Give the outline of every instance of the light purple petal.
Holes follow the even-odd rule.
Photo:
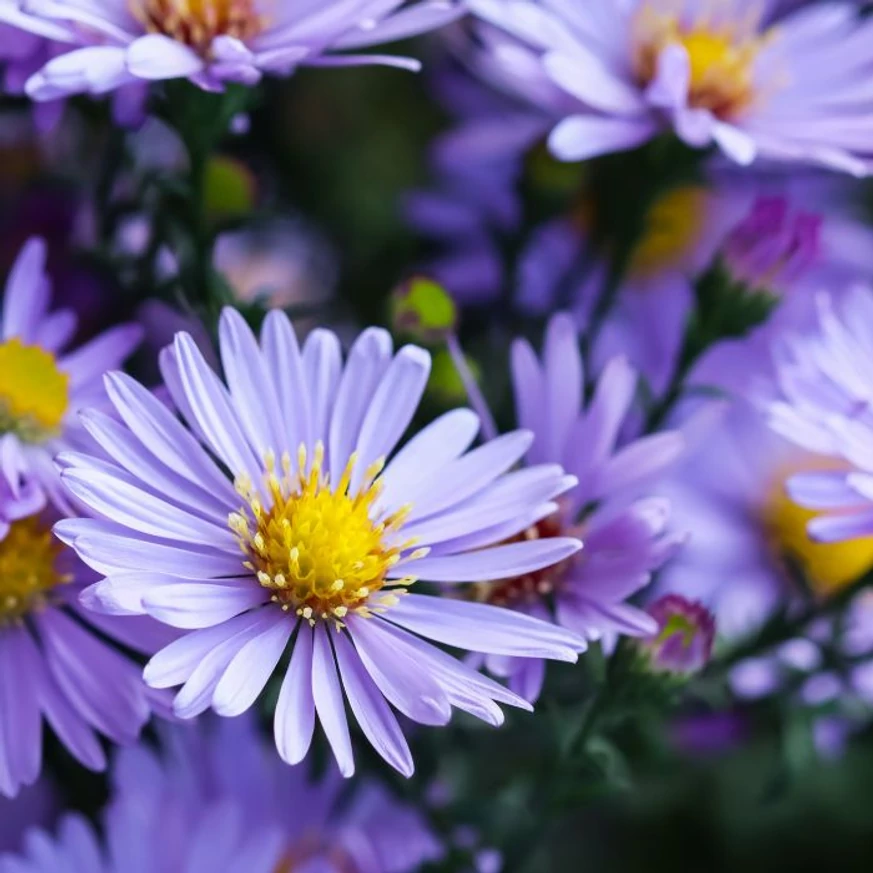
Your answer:
[[[315,721],[315,704],[312,690],[313,674],[313,631],[305,622],[301,622],[293,648],[288,670],[282,684],[275,712],[274,731],[277,748],[282,759],[288,764],[295,765],[304,759],[311,745]]]
[[[312,693],[317,713],[342,775],[348,778],[354,774],[355,766],[343,698],[327,628],[319,627],[315,631],[312,678]]]

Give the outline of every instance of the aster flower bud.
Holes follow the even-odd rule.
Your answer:
[[[658,631],[650,637],[639,642],[640,649],[647,655],[650,668],[654,671],[688,676],[703,669],[710,659],[715,635],[715,621],[713,615],[700,603],[675,594],[671,594],[658,599],[647,610],[658,625]]]
[[[428,345],[442,343],[457,328],[457,309],[453,300],[446,290],[437,282],[424,276],[414,276],[394,290],[391,301],[391,319],[393,327],[396,332]]]
[[[776,292],[804,272],[815,260],[819,251],[820,216],[802,211],[792,212],[785,197],[761,197],[756,200],[747,216],[730,234],[724,246],[723,255],[724,264],[733,279],[752,289],[766,289],[771,292]]]

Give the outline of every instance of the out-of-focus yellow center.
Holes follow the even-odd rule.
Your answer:
[[[256,0],[130,0],[130,8],[135,18],[141,22],[148,32],[164,34],[185,44],[204,54],[208,53],[214,39],[219,36],[228,36],[243,40],[251,39],[263,29],[263,20],[256,8]]]
[[[643,84],[649,84],[655,76],[661,52],[670,45],[681,45],[687,52],[690,69],[688,104],[693,108],[707,109],[721,119],[731,118],[750,104],[755,97],[753,71],[756,58],[762,47],[770,37],[770,32],[759,32],[756,16],[730,22],[706,20],[707,13],[703,13],[700,20],[691,25],[680,22],[675,14],[656,11],[649,2],[639,12],[635,23],[636,67],[638,77]]]
[[[55,358],[48,352],[38,346],[24,345],[17,337],[0,344],[0,433],[13,432],[29,442],[39,442],[58,432],[69,403],[69,376],[58,368]]]
[[[43,524],[37,518],[31,517],[12,524],[6,536],[0,543],[0,625],[18,620],[43,605],[52,590],[71,581],[71,577],[57,571],[57,560],[64,547],[53,535],[49,527]]]
[[[833,543],[820,543],[812,541],[807,534],[808,523],[822,513],[797,505],[788,495],[785,489],[786,477],[779,481],[765,510],[765,519],[773,544],[781,555],[788,555],[801,565],[813,590],[820,595],[832,594],[850,584],[873,567],[873,536]]]
[[[335,488],[323,471],[324,447],[318,442],[308,472],[306,447],[299,448],[296,473],[287,452],[281,459],[281,472],[277,471],[274,458],[266,458],[265,482],[269,506],[263,504],[260,494],[246,478],[237,478],[236,487],[247,505],[228,519],[246,557],[244,566],[255,573],[261,585],[271,591],[273,601],[313,624],[319,620],[332,620],[339,629],[349,611],[367,616],[372,608],[391,606],[414,578],[408,576],[396,581],[387,581],[387,572],[401,561],[401,552],[414,546],[412,540],[402,541],[396,535],[411,511],[411,506],[374,522],[374,506],[382,488],[378,477],[384,462],[378,462],[366,470],[360,489],[350,490],[357,458],[353,454]],[[410,552],[406,560],[424,557],[425,549]],[[374,601],[373,596],[387,586],[391,588]]]
[[[552,596],[561,589],[568,570],[572,563],[572,559],[566,559],[556,564],[518,576],[500,580],[479,582],[472,585],[470,591],[471,598],[477,601],[503,607],[514,607],[522,605],[539,603]],[[566,527],[563,520],[562,513],[558,511],[528,527],[521,533],[505,541],[507,543],[515,543],[557,537],[564,535],[576,535],[580,532]]]
[[[707,192],[705,188],[698,186],[684,186],[671,190],[652,205],[646,214],[643,232],[632,256],[630,268],[632,274],[645,275],[661,271],[674,265],[696,245],[703,231]]]

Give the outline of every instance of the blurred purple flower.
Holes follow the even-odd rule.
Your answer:
[[[576,325],[567,314],[559,314],[549,322],[541,361],[526,340],[516,340],[512,352],[512,371],[518,422],[536,435],[526,460],[532,464],[556,464],[579,481],[561,500],[543,490],[550,503],[533,513],[525,527],[514,535],[519,540],[548,542],[553,536],[579,534],[585,542],[584,551],[551,567],[479,586],[475,594],[482,600],[556,622],[592,641],[617,635],[646,636],[656,631],[655,619],[627,601],[650,581],[652,574],[674,554],[684,537],[668,531],[670,512],[668,502],[639,495],[680,456],[684,443],[677,432],[658,433],[619,447],[619,432],[633,399],[638,376],[623,358],[616,358],[605,367],[590,403],[583,407],[584,375]],[[543,663],[490,655],[485,661],[491,673],[509,678],[511,687],[531,701],[538,697],[543,679]],[[542,479],[541,467],[532,467],[516,475]]]
[[[818,298],[819,320],[818,331],[810,335],[797,335],[785,340],[777,361],[778,381],[783,397],[771,406],[770,419],[775,430],[805,449],[839,457],[845,462],[842,469],[811,472],[793,477],[788,484],[791,497],[805,507],[823,512],[809,522],[809,534],[816,542],[831,543],[873,535],[873,388],[868,376],[873,366],[873,289],[859,285],[837,305],[825,294]]]
[[[753,700],[791,689],[797,701],[814,712],[813,739],[819,754],[828,758],[839,757],[854,733],[869,726],[873,715],[873,592],[866,590],[854,597],[841,621],[819,620],[806,630],[806,635],[786,642],[770,653],[742,662],[732,671],[730,678],[732,689],[740,697]]]
[[[160,357],[164,379],[187,428],[143,387],[118,372],[107,377],[108,393],[123,424],[92,410],[84,423],[111,460],[81,455],[62,457],[64,484],[99,518],[61,522],[56,529],[92,567],[108,576],[91,590],[89,603],[120,612],[143,613],[190,632],[152,658],[144,674],[153,687],[183,686],[175,700],[176,715],[189,719],[211,707],[224,716],[238,715],[255,704],[287,648],[292,651],[275,710],[276,743],[286,762],[299,763],[309,751],[317,713],[344,776],[355,772],[343,691],[367,739],[390,764],[408,776],[414,770],[409,749],[388,701],[415,722],[445,725],[454,705],[496,725],[503,720],[495,701],[526,707],[526,702],[445,654],[429,641],[496,655],[575,660],[584,643],[569,632],[507,610],[406,592],[416,578],[448,583],[513,577],[568,558],[581,547],[575,538],[495,545],[525,527],[568,483],[559,467],[536,467],[524,474],[506,473],[530,447],[531,435],[519,431],[466,453],[478,430],[477,417],[465,409],[446,414],[419,433],[385,466],[416,412],[430,372],[430,357],[411,345],[394,354],[389,334],[370,328],[355,341],[344,367],[337,335],[322,329],[311,332],[301,351],[288,318],[276,309],[267,316],[259,343],[238,312],[226,309],[218,332],[229,391],[206,363],[191,337],[182,333]]]
[[[419,62],[406,58],[382,55],[335,54],[410,37],[440,27],[463,14],[463,7],[448,0],[425,0],[405,6],[403,0],[324,0],[288,3],[277,7],[266,0],[206,0],[192,5],[172,0],[134,0],[128,4],[102,0],[5,0],[0,7],[0,18],[40,34],[50,29],[74,48],[47,64],[27,82],[27,93],[37,101],[50,100],[78,93],[102,94],[143,81],[187,78],[207,90],[221,90],[226,82],[257,83],[264,74],[288,75],[300,66],[347,66],[377,63],[418,70]]]
[[[91,614],[78,603],[81,592],[96,576],[79,562],[72,551],[53,538],[50,519],[38,515],[14,521],[0,540],[0,707],[3,729],[0,735],[0,794],[13,798],[23,786],[34,783],[42,770],[42,721],[44,717],[60,741],[79,762],[92,769],[103,769],[106,760],[97,733],[123,744],[133,742],[160,698],[143,683],[139,666],[109,644],[112,639],[142,654],[151,654],[175,636],[150,619],[118,619]]]
[[[709,755],[722,753],[742,744],[747,739],[749,732],[749,723],[738,711],[710,712],[682,715],[670,724],[670,736],[673,743],[684,753],[703,755]]]
[[[435,141],[431,150],[431,162],[436,178],[435,187],[408,192],[403,201],[403,213],[410,225],[430,242],[435,254],[421,265],[422,270],[436,279],[460,302],[470,305],[493,303],[504,288],[505,278],[499,239],[518,230],[522,210],[514,186],[520,174],[524,151],[530,142],[528,137],[516,138],[512,133],[516,117],[511,104],[499,94],[483,86],[468,75],[453,69],[443,69],[434,79],[437,98],[455,120],[455,126]]]
[[[629,3],[595,0],[580,7],[561,0],[469,0],[472,11],[505,34],[502,41],[492,40],[495,66],[504,67],[504,88],[538,93],[540,103],[558,122],[549,136],[550,149],[560,160],[575,161],[636,147],[669,128],[691,147],[718,146],[726,156],[743,165],[762,158],[820,164],[862,177],[871,170],[871,97],[864,89],[873,56],[873,23],[862,18],[855,3],[810,4],[786,14],[772,2],[762,2],[752,11],[744,0],[725,0],[716,11],[704,0],[635,0]]]
[[[69,51],[74,44],[62,27],[50,21],[41,21],[23,12],[18,0],[0,0],[0,67],[4,67],[3,90],[10,95],[25,95],[27,81],[49,63]],[[112,108],[114,121],[124,127],[137,127],[144,121],[148,92],[146,84],[134,83],[120,89],[113,97]],[[64,99],[52,99],[39,104],[35,110],[36,128],[43,133],[52,132],[61,118],[64,107]]]
[[[657,622],[657,631],[650,636],[639,640],[638,646],[646,654],[652,669],[656,671],[686,675],[699,672],[710,660],[715,637],[715,620],[711,613],[700,603],[675,594],[667,594],[648,606],[647,611]]]
[[[254,719],[206,720],[193,727],[175,726],[162,732],[162,754],[144,745],[120,751],[113,765],[110,801],[103,818],[103,838],[77,820],[68,816],[54,842],[44,835],[30,834],[22,857],[0,859],[0,869],[45,873],[74,869],[96,873],[127,873],[136,858],[137,871],[160,873],[181,870],[192,873],[276,873],[293,870],[314,873],[411,873],[443,855],[443,849],[419,813],[370,780],[362,783],[349,803],[343,795],[343,781],[331,775],[316,782],[302,771],[275,766],[274,751],[263,741]],[[100,857],[99,867],[79,867],[77,862]]]
[[[45,777],[32,785],[22,789],[13,800],[0,796],[0,854],[8,852],[19,852],[23,847],[25,834],[33,828],[50,826],[58,813],[59,799],[53,785]]]
[[[315,307],[326,303],[333,294],[338,272],[338,259],[326,241],[299,219],[285,219],[259,227],[223,233],[217,238],[214,259],[215,267],[224,274],[239,301],[247,303],[259,301],[267,308]]]
[[[65,44],[20,29],[10,24],[0,23],[0,67],[3,71],[2,91],[11,95],[24,95],[26,80],[35,73],[51,59],[62,53],[66,48]],[[63,101],[51,101],[38,107],[34,116],[37,130],[44,132],[52,130],[59,120],[63,110]],[[8,10],[1,10],[0,18],[8,17]]]
[[[54,456],[61,451],[81,446],[85,433],[78,415],[83,406],[99,404],[104,396],[102,379],[105,371],[121,364],[139,342],[142,330],[136,325],[123,324],[111,329],[77,349],[66,350],[77,326],[77,316],[70,308],[49,312],[50,282],[45,272],[46,246],[40,239],[32,239],[23,248],[7,280],[0,323],[0,472],[8,488],[16,495],[23,481],[33,479],[62,512],[70,512],[70,507],[54,465]]]

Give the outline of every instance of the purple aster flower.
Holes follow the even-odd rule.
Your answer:
[[[711,613],[701,603],[687,599],[679,595],[669,594],[649,605],[647,611],[657,622],[657,631],[650,637],[640,640],[639,646],[646,654],[652,669],[658,672],[666,672],[686,675],[699,672],[710,660],[715,637],[715,620]]]
[[[821,470],[832,476],[836,462],[826,456],[799,449],[770,431],[758,408],[739,400],[723,406],[709,423],[708,429],[698,435],[686,460],[664,484],[679,523],[694,532],[679,556],[664,571],[659,590],[702,601],[715,615],[720,633],[729,640],[754,631],[779,607],[796,603],[811,594],[823,597],[848,585],[873,566],[873,538],[859,538],[843,543],[814,543],[807,537],[806,526],[818,513],[802,506],[785,484],[802,471],[808,477]],[[802,590],[787,561],[803,570],[808,592]]]
[[[229,873],[273,873],[287,869],[280,866],[280,834],[264,823],[246,818],[246,811],[230,799],[203,795],[190,784],[192,762],[175,759],[171,762],[181,769],[171,773],[166,762],[144,749],[137,749],[129,754],[120,754],[114,768],[114,796],[102,819],[101,833],[84,816],[69,812],[61,818],[53,836],[41,828],[26,832],[19,854],[0,855],[0,873],[54,873],[58,871],[80,871],[84,873],[122,873],[134,869],[141,873],[165,873],[184,870],[188,873],[214,873],[217,869]],[[228,758],[232,759],[240,753],[235,748]]]
[[[566,496],[541,508],[515,537],[521,542],[549,542],[558,535],[579,534],[585,541],[585,552],[536,571],[530,571],[496,582],[479,585],[474,592],[479,599],[542,618],[549,618],[592,641],[617,635],[648,636],[658,629],[654,618],[627,601],[650,582],[651,575],[671,557],[684,538],[668,531],[670,509],[666,501],[640,496],[649,482],[677,459],[684,445],[679,433],[663,432],[619,446],[619,433],[636,391],[637,375],[622,357],[609,362],[601,375],[591,402],[583,406],[584,376],[575,323],[567,314],[559,314],[549,322],[541,361],[526,340],[516,340],[512,352],[512,374],[519,423],[536,434],[528,457],[529,463],[559,463],[579,481]],[[543,662],[513,660],[502,654],[485,659],[490,672],[510,678],[511,687],[529,699],[537,698],[543,681]]]
[[[73,848],[65,837],[65,824],[56,840],[30,833],[22,859],[0,858],[0,869],[32,873],[71,869],[116,873],[130,870],[133,862],[142,873],[183,870],[193,873],[281,873],[292,870],[327,873],[414,873],[425,863],[439,859],[444,851],[420,814],[371,781],[363,781],[350,799],[345,796],[343,780],[331,775],[315,782],[300,769],[276,768],[274,751],[263,742],[252,719],[205,721],[189,727],[176,726],[162,732],[163,752],[159,753],[143,745],[120,751],[113,766],[110,802],[102,820],[106,837],[99,839],[89,830],[88,845],[103,862],[99,867],[80,868],[70,863],[78,856],[67,854]],[[51,845],[65,863],[49,867],[37,848]]]
[[[786,485],[803,470],[802,477],[833,476],[840,461],[800,449],[773,433],[758,408],[740,400],[724,406],[689,451],[687,458],[665,485],[678,521],[693,530],[688,543],[659,579],[659,590],[700,600],[714,613],[721,636],[731,641],[755,632],[777,609],[792,614],[813,598],[823,599],[841,590],[873,568],[873,537],[858,537],[838,543],[814,543],[807,534],[807,525],[822,512],[803,507]],[[861,698],[867,663],[860,661],[843,678],[827,667],[823,650],[842,653],[851,658],[873,650],[873,610],[867,610],[866,633],[861,612],[846,625],[855,628],[842,637],[830,622],[812,624],[803,635],[754,658],[745,659],[730,670],[730,688],[742,699],[756,699],[780,692],[788,685],[796,689],[798,702],[811,708],[844,702],[849,711],[856,707],[850,701]]]
[[[110,460],[79,454],[61,456],[64,484],[97,518],[62,522],[56,529],[90,565],[107,577],[90,592],[90,602],[115,611],[147,614],[190,632],[152,658],[144,675],[153,687],[182,686],[174,702],[177,715],[188,719],[211,707],[224,716],[238,715],[255,703],[286,650],[291,651],[275,710],[275,735],[279,752],[289,764],[303,760],[311,743],[317,713],[344,776],[355,770],[343,695],[369,741],[387,761],[407,776],[414,768],[402,732],[388,703],[415,721],[438,726],[448,721],[453,705],[497,725],[503,718],[496,701],[525,706],[524,701],[447,655],[428,641],[490,654],[575,661],[584,644],[574,634],[512,611],[407,592],[415,578],[446,583],[514,577],[566,559],[581,547],[574,538],[499,544],[523,530],[573,482],[555,464],[508,473],[530,447],[532,435],[519,431],[467,452],[478,430],[477,417],[465,409],[448,413],[421,431],[387,462],[412,420],[430,372],[430,357],[411,345],[394,354],[388,333],[374,328],[361,334],[344,365],[337,336],[327,330],[313,331],[301,351],[287,316],[271,311],[257,341],[237,311],[227,309],[220,322],[221,353],[228,389],[208,366],[190,336],[181,333],[161,357],[164,379],[187,429],[150,392],[120,373],[107,376],[107,390],[122,423],[95,411],[84,415],[85,426]]]
[[[348,795],[346,782],[335,773],[324,774],[317,782],[301,768],[276,767],[275,749],[263,740],[254,718],[243,717],[238,719],[203,719],[195,725],[175,726],[163,732],[165,751],[161,757],[142,746],[121,751],[115,774],[115,793],[119,799],[136,799],[143,784],[153,784],[183,816],[217,801],[237,808],[243,815],[243,832],[261,829],[269,834],[274,870],[316,869],[329,873],[343,873],[348,870],[382,873],[415,873],[422,864],[440,859],[444,851],[420,813],[392,796],[384,787],[366,778]]]
[[[405,6],[402,0],[333,0],[272,4],[264,0],[199,0],[185,4],[179,0],[137,0],[121,3],[110,0],[19,0],[18,25],[38,32],[49,24],[77,47],[48,63],[27,82],[27,93],[40,102],[77,93],[103,94],[134,82],[186,78],[209,90],[221,89],[226,82],[257,83],[264,74],[288,75],[300,66],[345,66],[377,63],[418,70],[418,61],[391,56],[354,54],[356,50],[417,35],[448,23],[463,14],[462,7],[447,0],[425,0]],[[7,20],[14,13],[0,6],[0,18]]]
[[[803,506],[822,513],[809,522],[809,535],[822,544],[873,536],[873,390],[866,376],[873,364],[873,289],[859,285],[837,305],[829,296],[818,297],[818,330],[811,334],[800,334],[786,340],[777,359],[778,382],[783,397],[771,406],[771,423],[775,430],[804,449],[838,457],[844,462],[832,469],[797,475],[788,482],[790,496]]]
[[[504,65],[504,87],[536,89],[557,122],[549,138],[550,151],[559,159],[571,161],[633,148],[670,128],[691,147],[718,146],[730,159],[745,165],[762,158],[820,164],[863,177],[871,169],[871,97],[863,90],[873,58],[873,23],[862,18],[855,3],[810,4],[787,14],[766,0],[751,8],[745,0],[726,0],[715,9],[704,0],[633,0],[627,3],[597,0],[580,7],[561,0],[470,0],[472,11],[507,35],[494,50],[494,65]]]
[[[12,522],[0,543],[0,724],[0,794],[12,797],[39,777],[42,759],[41,721],[43,717],[61,742],[78,761],[92,769],[103,769],[106,760],[97,733],[121,743],[131,743],[150,716],[152,702],[159,698],[142,681],[140,667],[110,644],[109,638],[144,654],[150,654],[174,636],[156,623],[138,618],[122,621],[87,612],[79,603],[79,595],[96,576],[78,561],[74,553],[52,537],[50,520],[39,514]]]
[[[136,325],[121,325],[109,330],[79,348],[70,350],[68,346],[77,326],[76,314],[67,308],[49,313],[50,281],[45,271],[46,247],[40,239],[32,239],[23,248],[8,278],[0,322],[0,472],[5,483],[0,489],[18,493],[24,480],[33,479],[60,510],[67,512],[70,504],[61,488],[53,458],[57,452],[80,444],[85,435],[77,414],[83,406],[98,404],[103,396],[102,376],[106,369],[119,366],[137,345],[142,331]]]

